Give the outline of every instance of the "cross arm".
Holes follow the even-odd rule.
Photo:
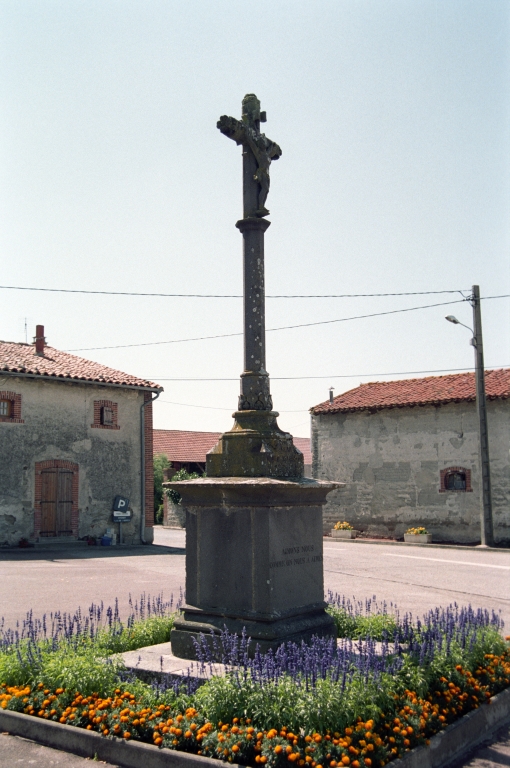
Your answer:
[[[243,123],[235,118],[224,115],[220,117],[217,123],[217,127],[221,133],[234,140],[238,145],[243,143],[245,133],[245,129]]]

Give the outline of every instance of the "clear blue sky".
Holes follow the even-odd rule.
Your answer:
[[[476,282],[485,296],[510,293],[509,254],[509,140],[510,4],[505,0],[288,0],[248,2],[241,0],[136,0],[4,0],[0,3],[1,177],[1,284],[96,290],[239,294],[242,286],[241,236],[234,225],[241,214],[241,150],[219,133],[215,124],[221,113],[239,116],[243,94],[255,91],[269,117],[263,130],[283,148],[283,157],[272,166],[271,227],[266,236],[266,289],[268,294],[366,293],[468,289]],[[281,426],[300,436],[309,434],[308,408],[327,398],[329,385],[338,393],[391,373],[471,367],[474,361],[467,331],[443,320],[451,312],[470,325],[471,307],[461,304],[389,316],[267,333],[267,365],[271,376],[328,376],[320,380],[272,381],[272,393]],[[242,300],[101,297],[0,290],[0,339],[25,341],[25,317],[30,341],[37,323],[44,323],[49,344],[67,350],[231,333],[242,330]],[[156,407],[155,425],[160,428],[219,430],[230,429],[242,363],[241,337],[163,345],[86,351],[76,353],[164,384],[165,391]],[[456,299],[448,295],[350,299],[267,299],[267,328],[334,319]],[[486,367],[510,365],[509,298],[483,302]],[[223,382],[171,382],[175,377],[235,379]]]

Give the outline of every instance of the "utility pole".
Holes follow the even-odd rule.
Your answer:
[[[492,512],[492,504],[489,453],[487,413],[485,386],[482,330],[479,286],[475,284],[472,288],[471,304],[473,309],[473,323],[474,333],[472,341],[475,357],[476,401],[479,423],[479,437],[481,466],[482,488],[481,531],[481,546],[494,547]]]

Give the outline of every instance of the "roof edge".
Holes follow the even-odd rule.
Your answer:
[[[83,379],[71,376],[55,375],[48,375],[27,373],[16,371],[7,371],[0,368],[0,376],[8,376],[31,379],[43,380],[62,383],[71,383],[109,387],[124,389],[137,390],[147,392],[164,392],[164,387],[156,386],[129,384],[122,384],[111,382],[106,382],[93,379]]]
[[[442,400],[444,399],[411,402],[407,403],[395,403],[370,406],[358,406],[330,408],[322,410],[318,410],[321,406],[315,406],[310,409],[311,415],[327,415],[339,413],[349,413],[365,411],[375,412],[382,410],[422,407],[448,405],[454,403],[461,403],[476,402],[476,396],[470,397],[460,397]],[[509,395],[490,395],[486,394],[486,400],[504,400],[509,399]]]

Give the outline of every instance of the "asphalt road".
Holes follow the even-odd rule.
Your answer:
[[[93,601],[112,606],[118,597],[121,613],[127,617],[129,594],[136,598],[143,592],[177,598],[185,582],[185,531],[156,527],[156,546],[129,548],[77,547],[64,550],[0,550],[0,617],[4,616],[4,627],[13,627],[31,608],[37,616],[57,610],[73,611],[78,607],[87,608]],[[359,599],[375,595],[378,600],[396,603],[401,612],[409,611],[419,616],[433,607],[454,602],[500,611],[507,627],[510,631],[510,551],[374,543],[363,541],[341,542],[326,538],[324,542],[324,565],[325,589]]]

